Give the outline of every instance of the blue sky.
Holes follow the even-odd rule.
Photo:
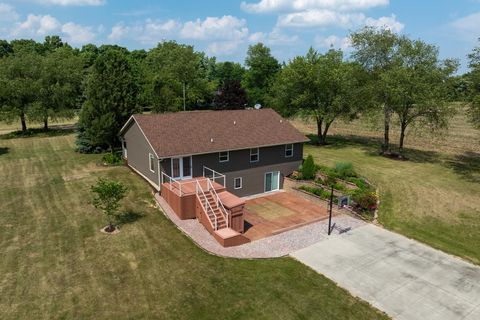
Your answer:
[[[247,0],[243,1],[223,0],[199,0],[195,1],[169,0],[160,1],[144,0],[127,1],[111,0],[0,0],[0,38],[6,39],[23,38],[43,39],[46,34],[57,34],[74,46],[80,46],[86,43],[114,43],[133,49],[154,47],[159,41],[173,39],[183,43],[193,44],[197,49],[216,56],[220,60],[231,60],[243,62],[248,45],[261,41],[267,44],[278,59],[283,61],[305,53],[310,46],[322,51],[328,49],[330,45],[349,51],[348,35],[350,31],[368,25],[390,28],[394,31],[427,41],[440,47],[441,56],[461,59],[463,71],[467,70],[465,56],[475,46],[480,35],[480,0],[436,1],[390,0]]]

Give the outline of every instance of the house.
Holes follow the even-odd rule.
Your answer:
[[[272,109],[249,109],[243,110],[182,112],[174,113],[133,115],[120,131],[124,157],[129,167],[149,182],[169,204],[181,219],[197,218],[202,222],[207,219],[205,226],[213,233],[222,229],[231,229],[239,233],[243,233],[243,208],[244,202],[240,197],[280,190],[283,186],[283,178],[293,172],[301,164],[303,157],[303,145],[308,139]]]

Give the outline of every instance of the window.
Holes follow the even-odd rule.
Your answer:
[[[289,144],[285,145],[285,157],[292,157],[293,155],[293,144]]]
[[[219,152],[219,162],[228,162],[229,160],[229,152],[227,151],[225,152]]]
[[[154,157],[154,155],[150,153],[149,156],[149,163],[150,171],[155,172]]]
[[[254,148],[250,149],[250,162],[258,162],[259,160],[259,148]]]
[[[241,189],[243,185],[243,181],[242,177],[238,177],[234,179],[234,189]]]

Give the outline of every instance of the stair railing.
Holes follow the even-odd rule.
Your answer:
[[[204,211],[208,218],[210,223],[215,231],[218,230],[218,220],[216,215],[209,202],[208,201],[206,196],[198,180],[196,178],[196,194],[204,210]],[[214,219],[213,223],[212,221],[209,214],[209,210],[210,210],[214,218]],[[201,194],[203,197],[203,201],[200,196]]]
[[[212,194],[214,197],[214,199],[218,208],[219,208],[226,222],[226,227],[230,227],[229,220],[229,214],[227,210],[225,208],[216,191],[211,180],[212,179],[206,178],[207,180],[207,189],[208,191],[212,190]]]

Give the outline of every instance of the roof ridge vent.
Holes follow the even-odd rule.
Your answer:
[[[214,141],[213,137],[212,139],[211,137],[210,142],[213,143]]]
[[[233,124],[236,125],[236,121],[234,120]]]

